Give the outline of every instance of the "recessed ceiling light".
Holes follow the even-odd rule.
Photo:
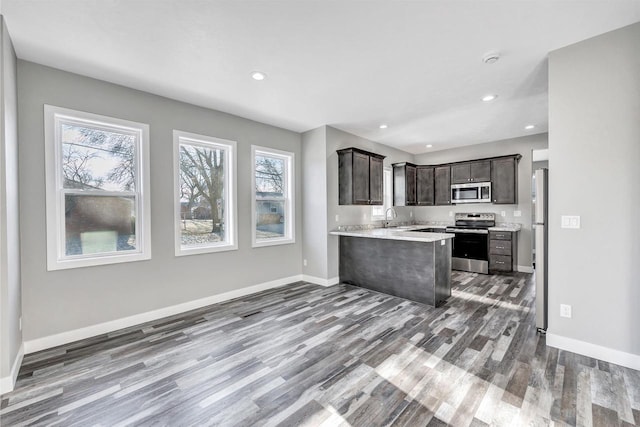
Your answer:
[[[498,61],[500,57],[500,56],[499,52],[493,51],[489,52],[487,52],[483,57],[482,61],[486,64],[492,64]]]
[[[388,127],[388,125],[386,124],[382,124],[378,127],[381,129],[387,129]]]
[[[535,128],[535,125],[531,124],[526,126],[525,125],[525,130],[530,130]]]
[[[494,100],[499,96],[494,94],[488,94],[490,95],[485,95],[482,99],[482,101],[487,102],[493,101]]]
[[[253,71],[252,73],[251,71],[251,76],[254,80],[261,81],[265,79],[266,78],[266,74],[262,72],[258,71]]]
[[[426,148],[431,148],[434,146],[432,144],[428,144],[427,143]]]

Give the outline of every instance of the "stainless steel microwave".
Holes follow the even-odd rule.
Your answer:
[[[464,203],[491,203],[491,182],[479,182],[477,183],[473,183],[457,184],[451,185],[451,203],[457,204]]]

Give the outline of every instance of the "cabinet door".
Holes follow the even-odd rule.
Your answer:
[[[488,161],[484,161],[474,162],[470,163],[470,178],[472,182],[487,182],[491,180],[491,162],[487,160]]]
[[[406,198],[406,204],[409,206],[416,204],[416,167],[411,165],[406,165],[406,187],[407,191]]]
[[[491,163],[492,200],[494,204],[517,204],[517,162],[515,158],[494,159]]]
[[[461,184],[470,182],[471,180],[470,163],[463,163],[459,164],[455,164],[451,166],[451,184]]]
[[[370,186],[370,156],[357,152],[353,152],[353,204],[369,204],[370,196],[369,188]]]
[[[450,200],[451,184],[450,176],[451,172],[451,168],[447,166],[434,167],[435,195],[435,205],[447,205],[451,204]]]
[[[430,206],[434,204],[434,168],[430,167],[417,167],[416,172],[416,204],[422,206]]]
[[[374,157],[370,157],[370,204],[375,205],[383,205],[383,160],[379,158]]]

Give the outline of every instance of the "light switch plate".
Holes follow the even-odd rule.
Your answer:
[[[443,247],[446,243],[446,241],[445,240],[441,240],[441,244]]]
[[[561,304],[560,307],[560,316],[566,318],[571,318],[572,316],[572,309],[571,305],[563,304]]]
[[[335,221],[338,222],[339,222],[339,216],[337,213],[335,216]]]
[[[580,229],[581,227],[580,220],[580,216],[575,216],[563,215],[561,218],[561,226],[562,228],[571,229]]]
[[[453,215],[453,211],[449,211],[449,217],[452,217]]]
[[[410,211],[410,217],[413,217],[413,213],[414,212]]]
[[[303,262],[303,266],[307,266],[308,265],[307,260],[308,259],[304,259]]]
[[[513,215],[515,217],[520,217],[522,216],[522,212],[519,210],[514,210]]]
[[[506,211],[501,211],[501,216],[504,217],[506,216]]]

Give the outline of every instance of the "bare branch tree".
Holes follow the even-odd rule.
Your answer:
[[[215,231],[216,224],[220,222],[220,218],[218,214],[217,201],[223,197],[224,179],[224,158],[220,150],[191,146],[182,145],[180,148],[180,157],[181,179],[183,183],[181,191],[186,193],[190,204],[200,198],[204,199],[211,211],[211,216],[213,221],[212,232]]]
[[[284,193],[284,161],[272,158],[260,156],[256,156],[256,163],[255,167],[256,179],[256,192],[267,192]]]
[[[94,177],[87,166],[90,160],[99,157],[97,153],[84,150],[80,150],[75,146],[71,144],[64,144],[63,149],[63,157],[62,162],[63,176],[65,180],[65,185],[75,188],[96,187],[100,187],[104,183],[102,179]]]

